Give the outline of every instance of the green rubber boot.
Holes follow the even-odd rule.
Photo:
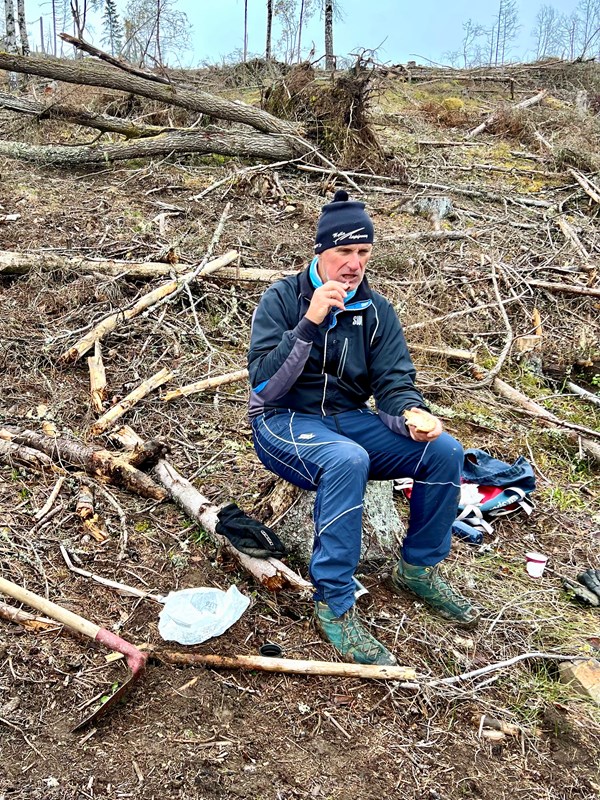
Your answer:
[[[325,639],[333,645],[345,661],[363,664],[375,664],[385,666],[392,666],[398,664],[395,656],[391,653],[365,629],[358,616],[354,605],[341,616],[336,617],[325,602],[315,602],[315,624]]]
[[[439,565],[424,567],[408,565],[401,557],[391,574],[391,587],[394,592],[401,593],[406,589],[415,595],[442,617],[464,627],[474,627],[478,623],[480,614],[470,602],[443,580],[439,573]]]

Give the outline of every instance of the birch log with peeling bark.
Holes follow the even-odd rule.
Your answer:
[[[313,590],[312,585],[300,577],[279,560],[273,558],[265,559],[258,559],[242,553],[233,546],[226,537],[216,533],[218,507],[212,504],[188,481],[184,478],[166,460],[160,460],[154,470],[157,477],[172,498],[188,516],[200,523],[218,543],[234,556],[245,570],[251,574],[270,590],[276,591],[284,587],[286,583],[297,589]]]
[[[96,412],[101,414],[104,409],[104,401],[106,400],[107,388],[107,381],[103,362],[100,341],[95,341],[94,355],[87,358],[90,377],[90,391],[92,407]]]
[[[185,275],[189,270],[189,264],[173,265],[161,262],[132,262],[112,260],[95,260],[78,257],[58,256],[51,253],[24,253],[0,250],[0,275],[23,275],[34,269],[42,271],[61,270],[69,269],[79,274],[90,273],[100,273],[110,276],[140,279],[148,279],[176,274]],[[243,268],[222,266],[215,277],[203,271],[195,278],[199,280],[209,277],[231,280],[269,283],[287,276],[297,274],[298,270],[275,270],[255,268]]]
[[[280,561],[274,558],[264,559],[255,558],[242,553],[233,546],[226,537],[216,533],[218,507],[212,504],[166,460],[160,459],[155,468],[155,474],[176,504],[192,519],[196,521],[209,533],[216,543],[224,548],[239,562],[242,567],[270,590],[277,591],[287,584],[294,589],[312,591],[312,585]],[[129,426],[124,426],[113,435],[123,446],[130,449],[143,446],[144,442]]]
[[[156,83],[141,77],[128,74],[117,68],[88,59],[63,59],[47,55],[28,57],[0,51],[0,69],[19,73],[32,74],[64,82],[110,88],[138,95],[205,114],[209,116],[245,124],[264,132],[297,135],[301,133],[300,127],[240,101],[233,101],[204,92],[196,88],[192,90],[179,86]]]
[[[160,300],[177,291],[180,287],[192,273],[186,273],[180,278],[164,284],[139,298],[133,306],[126,310],[117,312],[104,319],[100,323],[60,356],[60,362],[69,363],[76,361],[83,355],[99,340],[109,333],[117,328],[120,323],[131,319],[155,304]],[[220,257],[210,262],[206,266],[214,265],[218,262],[222,267],[237,259],[238,255],[237,251],[230,251]]]
[[[509,111],[521,110],[528,108],[540,103],[545,98],[548,93],[548,90],[544,89],[534,96],[509,107]],[[500,111],[492,114],[478,126],[466,134],[465,138],[468,140],[476,136],[485,130],[497,120],[502,112]]]
[[[410,667],[354,664],[348,663],[263,657],[250,655],[226,656],[168,651],[152,650],[152,655],[165,663],[191,665],[204,665],[211,668],[253,670],[291,674],[316,675],[361,678],[377,680],[416,681],[416,670]]]
[[[91,432],[95,437],[114,425],[118,420],[138,402],[146,396],[152,391],[170,380],[174,377],[175,373],[167,368],[163,368],[157,373],[144,381],[133,390],[124,398],[110,409],[92,425]]]
[[[61,465],[67,464],[83,469],[91,475],[102,478],[115,485],[120,486],[142,496],[161,501],[166,497],[166,491],[155,483],[149,476],[132,466],[127,460],[100,447],[87,445],[66,437],[49,437],[33,431],[11,427],[0,428],[0,439],[21,446],[26,446],[42,453]]]
[[[166,402],[185,396],[217,388],[247,378],[249,373],[247,369],[243,369],[238,371],[198,381],[173,390],[166,393],[162,399]]]

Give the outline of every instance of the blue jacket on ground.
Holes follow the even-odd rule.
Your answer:
[[[422,395],[414,385],[415,373],[399,320],[391,304],[381,294],[371,290],[365,276],[356,290],[346,297],[344,312],[336,308],[320,326],[305,318],[315,288],[321,285],[316,258],[305,271],[277,282],[266,290],[254,314],[248,362],[252,390],[249,411],[251,419],[271,409],[285,408],[308,414],[327,416],[362,407],[374,396],[380,418],[394,432],[407,435],[402,411],[414,407],[426,408]]]

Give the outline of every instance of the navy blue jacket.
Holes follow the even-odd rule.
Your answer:
[[[391,304],[380,294],[371,290],[365,277],[343,311],[335,308],[319,326],[305,318],[314,290],[309,267],[303,272],[278,281],[265,291],[254,314],[248,358],[248,366],[252,388],[249,411],[251,418],[271,409],[284,408],[299,412],[327,416],[364,407],[370,397],[374,396],[379,414],[386,425],[396,432],[408,435],[402,412],[411,407],[426,408],[422,395],[414,386],[415,373],[399,320]]]

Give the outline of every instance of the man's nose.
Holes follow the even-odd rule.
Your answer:
[[[361,262],[358,253],[353,253],[349,255],[348,262],[348,266],[354,269],[361,269]]]

